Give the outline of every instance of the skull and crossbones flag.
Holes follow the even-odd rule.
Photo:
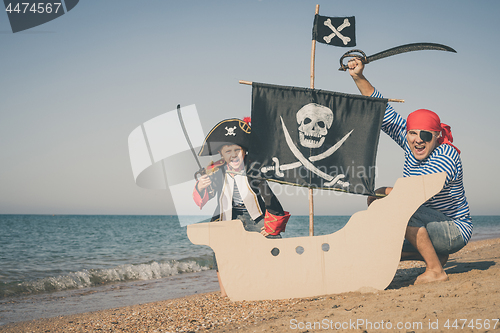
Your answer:
[[[334,190],[366,195],[373,194],[375,178],[375,164],[381,126],[387,103],[387,99],[376,98],[312,89],[271,85],[253,82],[252,115],[252,127],[247,164],[247,176],[261,178],[286,184],[315,188]]]
[[[312,39],[325,44],[343,47],[352,47],[356,45],[355,32],[355,16],[347,17],[330,17],[315,15],[314,23],[313,24]]]

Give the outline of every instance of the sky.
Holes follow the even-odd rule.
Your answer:
[[[342,2],[338,1],[276,0],[210,1],[108,0],[104,1],[81,1],[68,13],[52,21],[22,32],[12,33],[6,13],[0,13],[0,152],[0,214],[176,214],[169,190],[144,189],[136,185],[132,173],[127,141],[129,134],[142,123],[182,105],[195,104],[204,130],[208,132],[221,119],[251,116],[251,87],[237,83],[242,80],[309,88],[312,25],[316,3],[320,5],[320,14],[327,16],[356,16],[356,47],[369,55],[403,44],[422,42],[442,43],[453,48],[458,52],[422,51],[393,56],[366,65],[365,76],[386,97],[406,100],[393,106],[404,117],[416,109],[425,108],[438,112],[443,122],[451,126],[456,145],[462,152],[466,193],[473,215],[500,215],[496,189],[500,187],[497,129],[500,123],[500,108],[496,100],[500,67],[497,63],[500,2],[495,0],[473,1],[402,1],[398,0]],[[349,49],[318,44],[316,48],[315,88],[354,94],[359,93],[348,73],[337,70],[340,56]],[[376,186],[391,186],[402,175],[403,151],[382,132],[378,149]],[[350,215],[365,208],[366,197],[322,191],[315,194],[315,215]],[[279,198],[285,209],[296,215],[308,215],[307,195],[280,193]]]

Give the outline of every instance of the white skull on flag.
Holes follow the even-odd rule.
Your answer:
[[[299,134],[299,141],[302,146],[308,148],[318,148],[322,146],[325,140],[325,138],[333,122],[334,116],[332,110],[324,106],[314,103],[309,103],[301,108],[296,115]]]

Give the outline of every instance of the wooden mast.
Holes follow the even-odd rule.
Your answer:
[[[309,236],[314,236],[314,210],[313,193],[313,189],[309,188],[308,194],[309,198]],[[314,90],[315,68],[315,58],[316,40],[312,39],[311,57],[310,76],[310,88]],[[316,4],[315,15],[319,15],[319,4]]]

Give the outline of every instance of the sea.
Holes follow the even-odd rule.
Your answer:
[[[180,227],[178,216],[76,215],[0,215],[0,325],[15,322],[80,313],[164,300],[219,290],[216,273],[213,269],[213,251],[207,246],[195,245],[190,242],[186,234],[186,227]],[[500,216],[473,216],[474,229],[472,241],[500,237]],[[349,220],[349,216],[315,216],[315,235],[324,235],[341,229]],[[283,235],[285,238],[307,236],[309,231],[309,216],[292,216]]]

